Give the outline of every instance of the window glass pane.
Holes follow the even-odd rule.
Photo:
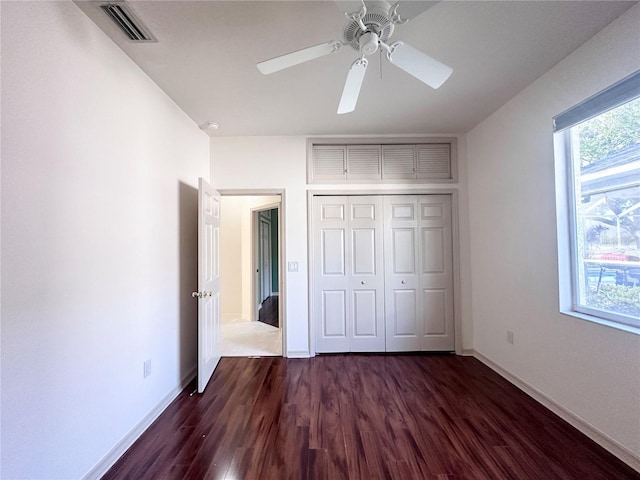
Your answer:
[[[574,185],[574,226],[574,284],[576,309],[584,308],[604,312],[603,317],[620,320],[619,316],[629,317],[627,323],[636,324],[640,319],[640,99],[636,99],[571,128],[571,133]]]

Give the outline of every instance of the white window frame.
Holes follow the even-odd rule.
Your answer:
[[[577,250],[577,226],[575,206],[575,182],[570,129],[578,124],[602,114],[607,111],[640,97],[640,70],[560,114],[553,119],[555,163],[557,231],[559,270],[559,290],[560,312],[569,315],[633,333],[640,334],[640,322],[630,317],[579,305],[578,296],[580,278],[579,273],[580,261]]]

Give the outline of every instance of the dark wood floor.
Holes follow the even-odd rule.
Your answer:
[[[279,327],[279,318],[278,303],[279,297],[276,295],[272,295],[263,302],[262,307],[259,311],[259,316],[258,321],[268,324],[277,328]]]
[[[521,479],[639,480],[638,474],[475,359],[450,355],[333,355],[309,359],[263,358],[223,358],[203,396],[190,397],[187,388],[104,477],[110,479],[226,479],[240,480],[289,479],[383,479],[482,480]]]

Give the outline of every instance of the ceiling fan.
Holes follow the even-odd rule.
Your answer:
[[[436,90],[448,79],[452,72],[452,68],[438,61],[426,54],[401,41],[391,44],[387,43],[394,31],[395,25],[404,24],[409,20],[409,16],[401,16],[398,10],[418,14],[438,2],[407,2],[390,4],[384,1],[361,1],[360,9],[353,13],[345,13],[348,20],[343,29],[343,40],[339,41],[334,40],[292,52],[258,63],[257,67],[264,75],[269,74],[336,52],[343,46],[350,46],[360,53],[360,57],[354,61],[348,72],[337,113],[342,114],[354,111],[368,64],[367,57],[379,51],[385,52],[388,61]],[[348,4],[352,2],[336,2]]]

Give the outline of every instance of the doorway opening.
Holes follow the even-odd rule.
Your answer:
[[[283,318],[281,305],[282,211],[282,195],[225,194],[221,191],[221,227],[220,231],[222,336],[222,356],[281,356],[283,352]]]

